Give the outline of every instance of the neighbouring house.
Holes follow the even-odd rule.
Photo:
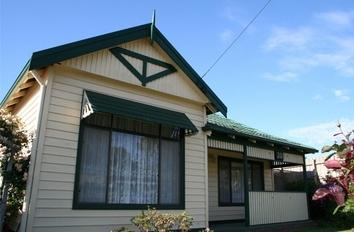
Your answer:
[[[274,192],[273,168],[295,165],[304,166],[305,153],[315,153],[316,149],[267,134],[226,118],[227,108],[211,89],[152,23],[131,28],[63,45],[34,53],[1,103],[1,107],[19,115],[26,124],[27,130],[36,136],[31,149],[32,157],[21,227],[21,231],[106,231],[123,226],[131,227],[130,219],[148,206],[167,212],[187,211],[194,219],[193,228],[205,228],[212,222],[244,220],[249,225],[308,220],[307,198],[305,192]]]
[[[320,157],[306,158],[305,164],[306,162],[306,168],[307,176],[308,180],[313,181],[319,185],[326,183],[326,177],[330,176],[334,177],[339,176],[340,173],[336,170],[328,169],[325,165],[325,161],[327,160],[327,156],[318,156]],[[299,180],[299,176],[302,176],[303,172],[302,167],[296,166],[291,166],[275,169],[273,173],[274,177],[275,185],[278,188],[274,190],[285,190],[287,185],[295,182]],[[336,159],[334,156],[328,159]]]

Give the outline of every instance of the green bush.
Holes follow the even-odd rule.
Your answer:
[[[346,212],[342,210],[339,211],[335,214],[332,213],[337,206],[335,202],[327,198],[321,201],[311,201],[310,204],[310,210],[312,219],[317,220],[321,225],[335,227],[341,229],[350,229],[354,228],[354,211],[350,211]]]
[[[192,225],[193,219],[185,212],[179,214],[175,214],[161,213],[154,209],[149,209],[142,212],[138,215],[132,218],[131,221],[141,232],[165,232],[173,230],[171,229],[176,229],[180,231],[185,232],[189,231]],[[131,230],[125,228],[121,228],[117,230],[113,230],[112,232],[131,232]]]

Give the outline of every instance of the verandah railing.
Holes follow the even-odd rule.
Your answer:
[[[256,225],[265,224],[286,222],[306,220],[308,219],[308,212],[306,194],[305,192],[260,192],[251,191],[249,194],[249,219],[250,225]]]

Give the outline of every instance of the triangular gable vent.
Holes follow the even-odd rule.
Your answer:
[[[111,53],[136,77],[139,79],[144,86],[149,82],[168,75],[172,73],[177,71],[175,67],[170,64],[135,52],[118,47],[110,49]]]

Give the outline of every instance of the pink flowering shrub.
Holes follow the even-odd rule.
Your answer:
[[[353,136],[354,130],[348,133],[344,133],[342,129],[340,124],[338,124],[339,132],[333,136],[340,136],[342,137],[340,145],[336,143],[331,146],[324,146],[322,149],[322,153],[331,152],[326,159],[325,164],[326,168],[333,171],[336,175],[331,175],[327,176],[326,180],[326,184],[317,189],[312,198],[314,200],[319,200],[329,198],[335,202],[337,206],[333,213],[334,214],[340,209],[344,212],[354,212],[354,140]]]

